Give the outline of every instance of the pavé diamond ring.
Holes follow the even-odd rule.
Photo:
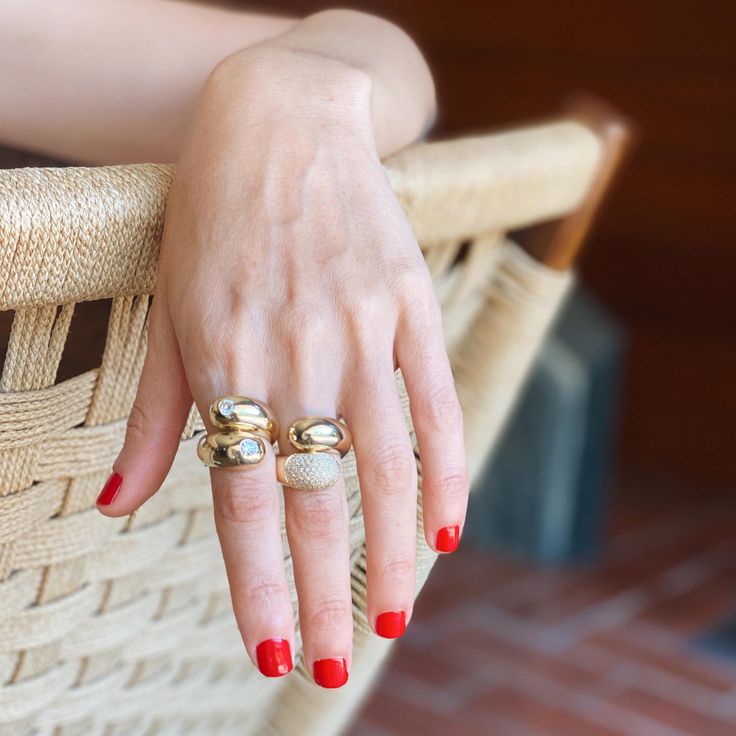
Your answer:
[[[279,454],[276,458],[276,472],[278,481],[284,485],[293,488],[311,490],[319,490],[331,487],[339,480],[342,470],[341,459],[349,450],[352,444],[350,432],[345,424],[339,420],[326,417],[305,417],[294,422],[290,427],[288,433],[289,442],[297,452],[293,454]]]

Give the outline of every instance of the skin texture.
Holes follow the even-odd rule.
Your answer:
[[[368,618],[374,628],[379,614],[404,610],[409,621],[414,599],[417,483],[415,460],[395,387],[394,370],[400,366],[408,389],[424,475],[424,535],[432,548],[442,527],[463,524],[468,498],[461,414],[444,345],[440,312],[425,263],[407,220],[390,187],[379,159],[422,135],[435,109],[431,77],[418,50],[403,32],[383,20],[348,11],[328,11],[279,28],[280,34],[268,37],[264,20],[262,40],[226,56],[200,85],[197,75],[153,115],[158,132],[181,129],[182,120],[167,118],[165,110],[191,111],[178,151],[178,168],[168,201],[157,285],[151,313],[148,351],[123,450],[113,466],[123,479],[115,499],[99,509],[112,517],[130,513],[158,489],[170,467],[192,399],[204,418],[213,398],[237,392],[269,402],[282,424],[281,451],[291,451],[285,435],[291,422],[305,415],[343,416],[352,431],[360,479],[368,555]],[[235,613],[248,654],[256,661],[259,642],[284,637],[294,650],[294,623],[283,561],[273,452],[262,464],[246,470],[211,470],[216,523],[230,584]],[[287,533],[294,562],[305,662],[342,657],[351,666],[352,618],[346,497],[343,482],[325,491],[285,490]],[[129,152],[113,134],[96,133],[93,160],[118,159]],[[45,148],[59,154],[78,149],[71,112],[57,148],[49,137]],[[8,141],[21,141],[24,133],[5,118],[0,127]],[[148,156],[150,143],[131,136],[126,146]],[[12,117],[34,116],[36,102]],[[101,101],[100,117],[114,113]]]

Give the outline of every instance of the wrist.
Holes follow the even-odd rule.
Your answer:
[[[223,60],[212,73],[206,85],[206,94],[214,96],[221,109],[232,110],[250,130],[263,125],[269,126],[280,120],[295,120],[325,128],[335,127],[372,136],[371,100],[372,80],[367,72],[344,62],[307,51],[265,44],[237,52]]]

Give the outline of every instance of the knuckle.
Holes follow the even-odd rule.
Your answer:
[[[409,579],[413,580],[415,573],[415,561],[413,557],[407,556],[397,556],[386,561],[381,567],[381,580],[390,584],[404,584]]]
[[[294,521],[300,532],[312,539],[332,539],[340,535],[344,524],[345,510],[344,496],[338,495],[332,488],[321,491],[310,491],[299,495],[298,505],[293,514]]]
[[[457,501],[465,501],[468,496],[468,483],[466,473],[462,472],[447,476],[441,479],[439,483],[439,490],[442,500],[451,503]]]
[[[375,325],[391,317],[394,309],[393,301],[388,290],[374,286],[361,285],[352,290],[348,307],[348,312],[358,326],[375,330]]]
[[[219,492],[217,508],[221,516],[232,523],[258,525],[270,518],[275,513],[278,502],[275,491],[265,479],[244,477],[238,483]]]
[[[235,279],[225,290],[223,294],[225,307],[225,313],[230,321],[238,321],[242,318],[247,306],[247,297],[253,290],[249,288],[248,269],[244,269],[243,272],[238,274],[239,278]]]
[[[296,295],[291,297],[278,308],[277,316],[280,329],[286,334],[299,334],[306,329],[319,329],[325,315],[323,306],[314,296]]]
[[[369,288],[362,285],[352,290],[349,301],[343,306],[342,321],[354,342],[353,346],[360,358],[362,363],[371,365],[375,362],[373,356],[378,345],[385,341],[385,336],[392,335],[395,328],[397,311],[395,301],[390,292],[383,288]]]
[[[424,400],[420,402],[420,415],[436,429],[444,431],[457,429],[462,426],[463,418],[460,404],[455,387],[449,384],[444,384],[433,390],[429,391]]]
[[[415,310],[421,316],[428,327],[436,327],[442,324],[442,316],[441,307],[431,283],[422,288],[415,289],[417,296],[413,299]]]
[[[149,424],[146,413],[143,409],[139,400],[136,399],[129,414],[126,427],[129,437],[135,439],[139,439],[145,437],[147,428]]]
[[[314,628],[320,630],[333,630],[340,627],[346,626],[352,619],[352,604],[350,600],[342,599],[330,599],[318,603],[308,616],[308,623]]]
[[[307,360],[317,351],[323,349],[332,334],[332,329],[323,309],[311,301],[304,301],[284,307],[280,310],[277,330],[284,349],[290,360],[298,363]]]
[[[257,329],[252,326],[257,322],[256,312],[247,312],[244,307],[237,315],[215,313],[211,307],[183,316],[180,315],[178,321],[182,326],[180,344],[185,354],[196,356],[206,355],[218,368],[218,372],[232,377],[243,364],[243,345],[256,340]],[[224,321],[228,326],[229,333],[236,339],[224,340],[221,331],[212,327]],[[192,368],[206,370],[206,364],[195,364]]]
[[[413,303],[418,295],[423,300],[428,293],[433,294],[429,273],[423,259],[417,258],[407,258],[396,263],[392,267],[393,281],[393,286],[396,293],[404,302],[410,298]]]
[[[203,315],[190,312],[194,308],[190,306],[179,315],[179,323],[184,326],[181,336],[182,346],[187,352],[217,355],[222,347],[222,342],[211,328],[211,322]]]
[[[258,611],[265,609],[272,609],[284,603],[288,596],[288,591],[283,581],[275,577],[264,575],[255,578],[248,583],[245,599],[246,605]]]
[[[168,425],[161,426],[151,421],[151,415],[148,409],[144,409],[144,403],[136,398],[127,420],[126,429],[125,443],[131,443],[138,445],[145,443],[149,452],[166,454],[171,446],[172,434]]]
[[[415,284],[404,293],[403,304],[405,311],[414,327],[414,332],[419,336],[425,336],[429,334],[441,332],[443,327],[442,309],[429,276]]]
[[[401,445],[390,445],[371,462],[370,479],[372,491],[389,496],[406,494],[409,487],[416,479],[416,466],[414,458],[408,447]]]

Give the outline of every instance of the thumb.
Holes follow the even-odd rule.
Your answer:
[[[97,507],[104,515],[121,516],[131,513],[155,493],[163,482],[173,462],[192,403],[192,398],[187,382],[177,340],[164,300],[159,297],[154,299],[151,309],[147,351],[133,406],[128,421],[124,445],[113,466],[113,471],[97,499]]]

